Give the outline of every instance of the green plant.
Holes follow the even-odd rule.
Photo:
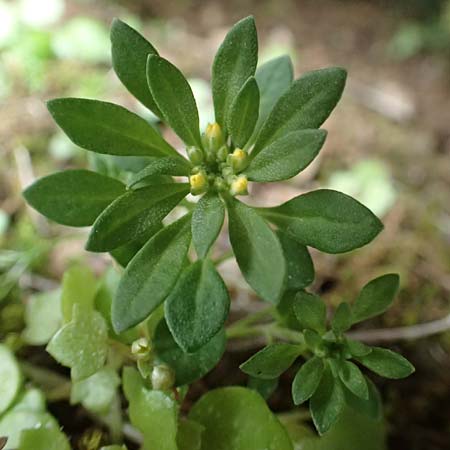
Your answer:
[[[367,284],[354,304],[341,303],[327,332],[325,304],[315,295],[304,290],[314,279],[314,270],[307,246],[329,253],[343,253],[367,244],[382,230],[382,224],[372,212],[351,197],[332,190],[319,190],[300,195],[277,207],[254,208],[236,198],[248,194],[248,182],[275,182],[293,177],[309,165],[325,142],[326,132],[319,128],[340,100],[347,73],[341,68],[315,70],[294,81],[290,58],[280,57],[257,68],[257,34],[252,16],[238,22],[227,35],[213,62],[212,87],[216,121],[201,134],[195,100],[185,76],[132,28],[117,19],[111,29],[113,67],[127,89],[178,135],[186,147],[187,159],[163,138],[161,131],[125,108],[107,102],[70,98],[52,100],[47,104],[52,117],[75,144],[97,154],[93,170],[68,170],[41,178],[23,192],[28,203],[50,219],[67,226],[92,226],[85,249],[95,252],[109,252],[124,269],[122,274],[109,270],[99,283],[84,267],[74,267],[64,275],[59,317],[60,329],[48,341],[47,351],[71,371],[71,398],[103,419],[115,441],[122,440],[122,413],[117,390],[120,380],[116,372],[123,366],[123,390],[129,402],[129,421],[142,432],[144,449],[293,449],[292,438],[263,402],[261,396],[246,388],[230,387],[207,393],[183,419],[179,411],[189,384],[207,374],[219,361],[225,349],[226,340],[262,334],[273,342],[240,367],[253,377],[250,386],[267,396],[276,384],[276,378],[301,356],[306,359],[293,382],[293,399],[297,405],[311,398],[310,409],[320,435],[332,427],[347,407],[378,417],[380,410],[375,386],[367,380],[350,358],[383,376],[398,378],[409,375],[414,369],[402,356],[350,340],[344,335],[351,325],[385,311],[398,289],[398,276],[389,274]],[[213,256],[214,244],[223,226],[226,213],[232,252],[246,281],[269,308],[225,327],[231,300],[226,286],[215,266],[229,255]],[[129,157],[140,170],[128,171],[112,157],[107,164],[104,155]],[[37,314],[29,314],[28,333],[36,328]],[[170,212],[181,205],[186,213],[181,217]],[[188,194],[200,198],[193,202]]]

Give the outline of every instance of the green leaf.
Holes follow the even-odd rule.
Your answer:
[[[72,318],[73,308],[76,303],[80,309],[88,311],[93,310],[94,300],[97,290],[97,281],[91,270],[87,266],[77,265],[71,267],[64,273],[62,283],[61,304],[60,309],[61,309],[64,322],[69,322]]]
[[[51,291],[45,292],[31,296],[27,302],[25,313],[25,319],[26,327],[22,336],[27,343],[33,345],[42,345],[46,344],[58,330],[62,322],[61,303],[61,291],[59,289]]]
[[[148,390],[144,385],[141,377],[136,369],[129,367],[125,367],[123,373],[123,384],[125,395],[129,402],[129,415],[131,422],[143,435],[144,441],[143,450],[178,450],[176,442],[178,410],[176,401],[169,395],[163,391],[155,390]]]
[[[127,447],[125,445],[119,446],[121,445],[112,445],[110,446],[105,446],[100,448],[100,450],[127,450]]]
[[[226,287],[221,277],[210,260],[199,260],[185,269],[165,302],[165,316],[170,330],[177,344],[186,352],[191,353],[197,351],[214,337],[223,326],[228,315],[230,304],[230,298]]]
[[[240,387],[227,387],[211,391],[204,395],[193,407],[190,412],[189,417],[203,425],[205,430],[202,436],[202,450],[293,450],[292,443],[285,430],[276,417],[269,409],[261,396],[256,391]]]
[[[103,367],[108,353],[108,333],[106,323],[101,314],[94,310],[90,311],[83,310],[75,303],[72,320],[61,328],[55,335],[47,346],[47,350],[57,361],[63,365],[71,368],[71,376],[74,381],[89,377]]]
[[[157,104],[169,125],[182,140],[187,145],[202,147],[199,129],[199,119],[197,107],[191,88],[182,73],[175,66],[165,59],[155,55],[149,55],[147,62],[147,77],[148,85]]]
[[[321,336],[315,331],[311,329],[307,328],[303,330],[303,331],[305,342],[308,348],[315,353],[316,351],[321,350],[323,351],[324,347],[324,342]]]
[[[304,244],[328,253],[343,253],[360,247],[371,241],[382,230],[383,226],[379,219],[366,207],[354,199],[340,192],[325,189],[310,192],[296,197],[277,207],[259,209],[260,213],[266,218]]]
[[[77,98],[61,98],[49,101],[47,105],[50,112],[56,122],[71,140],[75,144],[83,148],[97,153],[124,156],[178,156],[176,150],[168,144],[154,128],[139,116],[116,104],[94,100]]]
[[[279,378],[269,379],[268,380],[250,376],[248,380],[247,387],[254,390],[260,394],[267,401],[273,393],[274,393],[278,386],[279,382]]]
[[[279,343],[269,345],[255,354],[245,362],[240,365],[240,369],[245,373],[251,376],[267,380],[277,378],[290,367],[301,353],[302,349],[299,345]]]
[[[345,388],[344,391],[346,404],[350,407],[355,411],[372,419],[378,421],[383,418],[383,410],[381,397],[376,387],[370,379],[366,378],[365,380],[368,388],[368,398],[364,399],[353,394],[349,389]]]
[[[303,291],[299,291],[296,296],[296,300],[294,304],[294,311],[300,324],[303,329],[307,328],[322,333],[325,331],[326,319],[326,306],[319,296]]]
[[[160,185],[152,185],[140,189],[128,191],[112,203],[96,220],[91,231],[85,248],[90,251],[97,252],[110,251],[138,238],[147,233],[160,228],[161,220],[190,192],[189,183],[171,183]]]
[[[356,358],[359,362],[370,370],[383,377],[393,379],[399,379],[404,378],[412,374],[415,370],[414,366],[405,358],[399,354],[387,349],[376,347],[372,347],[372,351],[367,355]]]
[[[341,97],[345,85],[346,71],[340,68],[328,68],[309,72],[293,82],[288,90],[278,100],[260,131],[252,153],[257,154],[271,143],[293,131],[305,129],[319,128],[328,117]]]
[[[165,320],[161,320],[156,329],[153,342],[158,359],[167,364],[175,371],[176,377],[175,384],[178,386],[187,385],[201,378],[213,369],[221,358],[225,350],[226,339],[223,329],[204,346],[194,353],[185,353],[175,342],[167,326]]]
[[[86,409],[96,414],[104,415],[108,412],[116,394],[117,388],[120,384],[120,379],[116,372],[111,368],[103,368],[89,377],[83,380],[77,381],[72,384],[71,396],[70,400],[71,404],[81,403]]]
[[[229,231],[231,244],[240,269],[249,285],[265,300],[273,303],[277,303],[284,291],[286,274],[286,265],[282,249],[277,237],[268,224],[260,217],[256,211],[235,199],[228,199]]]
[[[241,20],[233,26],[226,36],[215,57],[212,69],[212,87],[215,115],[216,121],[224,128],[227,123],[232,103],[240,90],[248,78],[254,75],[257,64],[258,50],[257,34],[254,19],[251,15]]]
[[[125,192],[125,186],[118,180],[87,170],[66,170],[41,178],[28,187],[23,193],[25,199],[36,210],[51,220],[64,225],[79,227],[92,225],[97,217],[110,203]]]
[[[139,33],[134,29],[125,23],[115,18],[112,24],[110,37],[112,45],[111,49],[112,57],[112,65],[118,77],[131,94],[156,115],[161,118],[162,114],[157,105],[147,85],[146,72],[147,59],[149,54],[157,55],[158,53],[154,47]]]
[[[178,450],[201,450],[201,437],[204,430],[204,427],[196,422],[188,419],[184,419],[179,421],[177,434],[177,440]]]
[[[246,145],[254,130],[258,119],[259,111],[259,89],[256,81],[254,77],[250,77],[244,84],[239,91],[231,105],[228,120],[228,131],[235,146],[242,148]]]
[[[310,399],[317,389],[321,380],[325,368],[323,360],[317,357],[313,357],[303,364],[295,376],[292,386],[292,396],[295,405],[299,405]]]
[[[187,215],[159,232],[142,248],[128,265],[122,278],[112,305],[112,321],[115,331],[119,333],[128,329],[142,321],[163,302],[175,284],[184,265],[191,240],[190,221],[191,216]]]
[[[167,157],[157,158],[155,156],[147,166],[136,174],[133,175],[128,183],[128,188],[131,188],[139,183],[151,181],[160,175],[181,176],[189,176],[191,168],[188,162],[180,158]],[[159,183],[151,183],[155,185]]]
[[[399,289],[399,276],[396,274],[386,274],[371,281],[363,287],[355,302],[352,306],[353,316],[353,323],[359,322],[378,315],[386,311],[392,302]]]
[[[313,421],[316,428],[320,435],[322,435],[327,432],[338,419],[345,406],[345,402],[343,390],[339,380],[334,378],[329,368],[326,368],[324,372],[320,383],[314,394],[311,398],[310,405],[310,409]]]
[[[352,311],[350,307],[347,302],[341,302],[335,312],[334,316],[331,323],[332,328],[336,335],[340,335],[346,331],[351,327],[352,323]]]
[[[201,259],[206,257],[212,245],[213,245],[217,238],[223,225],[225,214],[225,208],[223,202],[219,196],[213,193],[207,193],[200,198],[194,210],[192,218],[192,236],[195,249],[199,258]]]
[[[20,441],[18,450],[70,450],[71,448],[68,440],[64,433],[56,427],[46,428],[48,427],[40,426],[42,427],[31,429],[27,429],[21,432]]]
[[[304,288],[312,283],[314,279],[314,268],[312,259],[306,247],[282,231],[278,230],[276,233],[281,244],[287,265],[287,283],[286,288],[289,290],[299,290]]]
[[[346,346],[348,350],[353,357],[357,357],[364,356],[368,354],[372,351],[371,347],[368,346],[358,341],[356,341],[346,338]]]
[[[255,156],[251,155],[251,161],[245,173],[250,181],[263,182],[271,182],[285,180],[293,177],[306,168],[318,154],[326,138],[326,130],[301,130],[292,132],[278,139],[263,149]]]
[[[7,346],[0,344],[0,415],[10,407],[17,395],[22,385],[22,378],[18,364],[13,354]]]
[[[360,370],[356,365],[349,361],[343,360],[345,361],[338,361],[337,364],[339,377],[345,386],[355,395],[363,399],[368,400],[369,398],[369,393],[368,386],[366,380],[364,376]]]

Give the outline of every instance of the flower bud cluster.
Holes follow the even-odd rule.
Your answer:
[[[190,176],[191,194],[198,195],[213,190],[217,192],[226,192],[233,196],[248,194],[248,181],[246,176],[241,173],[248,165],[248,154],[244,149],[236,148],[231,152],[225,141],[225,137],[219,124],[216,123],[208,125],[202,136],[203,149],[192,147],[187,147],[187,155],[194,166]]]

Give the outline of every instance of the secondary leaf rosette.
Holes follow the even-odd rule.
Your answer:
[[[345,87],[346,71],[338,67],[308,72],[293,82],[293,69],[289,57],[283,56],[257,67],[258,45],[254,18],[247,17],[233,26],[217,52],[212,69],[212,88],[216,122],[201,133],[196,102],[189,84],[179,69],[158,54],[157,50],[136,31],[121,21],[115,19],[111,31],[113,68],[127,89],[179,136],[186,148],[187,159],[163,138],[159,130],[137,115],[116,104],[79,98],[63,98],[50,101],[47,106],[55,121],[75,144],[97,154],[145,158],[148,164],[126,181],[88,170],[68,170],[42,178],[25,190],[25,198],[33,207],[52,220],[68,226],[92,226],[86,249],[96,252],[110,252],[126,269],[112,306],[112,322],[116,332],[122,332],[143,321],[167,299],[165,319],[176,343],[184,352],[195,353],[221,332],[229,310],[229,295],[223,281],[209,258],[211,248],[220,232],[227,212],[230,239],[237,262],[247,282],[263,300],[277,304],[286,289],[305,287],[312,278],[312,265],[306,246],[330,253],[346,252],[367,244],[381,231],[382,224],[367,208],[347,195],[330,190],[320,190],[301,195],[276,208],[254,208],[236,198],[248,193],[248,182],[274,182],[289,179],[305,169],[317,155],[325,141],[326,132],[319,128],[334,109]],[[193,210],[167,227],[161,222],[189,193],[202,196],[196,204],[185,203]],[[187,256],[192,242],[199,259],[192,264]],[[185,183],[171,177],[187,177]]]

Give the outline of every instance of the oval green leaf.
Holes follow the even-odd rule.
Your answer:
[[[303,330],[306,329],[314,330],[320,333],[325,332],[326,320],[326,306],[319,296],[305,291],[299,291],[296,296],[295,301],[293,306],[295,314]]]
[[[337,367],[339,376],[344,385],[355,395],[365,400],[369,400],[369,393],[368,386],[366,380],[364,376],[360,370],[355,364],[350,361],[338,361]]]
[[[295,405],[299,405],[310,399],[317,389],[321,380],[325,367],[323,360],[317,357],[313,357],[303,364],[295,376],[292,386],[292,396]]]
[[[10,407],[18,393],[22,384],[22,378],[18,364],[12,352],[4,345],[0,343],[0,415]]]

